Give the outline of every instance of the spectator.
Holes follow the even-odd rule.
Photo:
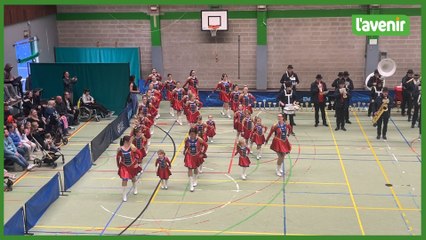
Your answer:
[[[5,129],[4,132],[4,158],[6,162],[8,160],[16,163],[25,169],[29,171],[35,167],[35,165],[33,164],[29,164],[25,159],[19,152],[18,150],[13,143],[13,140],[10,138],[9,133],[7,129]]]
[[[73,89],[75,82],[76,84],[78,80],[77,77],[73,76],[75,77],[70,78],[70,75],[68,71],[64,71],[62,79],[64,84],[64,93],[65,91],[70,93],[70,99],[73,104]]]
[[[49,133],[53,127],[59,127],[61,128],[64,135],[68,135],[68,122],[66,117],[64,116],[61,117],[55,108],[55,104],[56,105],[54,100],[49,100],[46,108],[44,114],[45,119],[46,117],[47,124],[46,129]]]
[[[37,107],[35,103],[34,104],[33,93],[32,91],[27,91],[24,96],[23,103],[23,110],[24,116],[28,116],[29,115],[32,108],[36,108]]]
[[[34,108],[30,110],[30,113],[27,118],[27,121],[31,123],[36,122],[38,123],[38,127],[44,129],[44,128],[46,124],[46,119],[43,117],[39,117],[39,115],[36,109],[35,110]]]
[[[85,89],[83,94],[82,99],[84,106],[89,107],[87,108],[95,109],[100,113],[101,117],[110,117],[114,112],[108,110],[102,105],[94,101],[96,100],[90,95],[90,91],[89,89]]]
[[[23,95],[22,90],[22,86],[21,81],[22,77],[21,76],[17,77],[13,76],[11,72],[11,71],[13,68],[11,64],[9,63],[7,63],[4,68],[4,80],[5,92],[7,91],[9,95],[12,99],[21,99],[21,98],[16,90],[16,87],[18,87],[19,91],[21,93],[21,97]]]
[[[22,122],[21,122],[17,124],[17,132],[19,135],[21,139],[21,141],[26,148],[30,149],[30,154],[32,154],[33,154],[36,149],[36,147],[37,145],[29,140],[28,136],[30,133],[30,127],[28,128],[26,128],[25,124]],[[28,122],[27,122],[27,123],[31,124]],[[30,156],[33,157],[32,155]],[[30,124],[29,126],[31,126]]]
[[[8,131],[9,135],[9,136],[12,140],[19,153],[23,156],[28,160],[33,160],[30,156],[30,148],[28,148],[25,146],[24,145],[21,138],[19,134],[17,133],[16,128],[14,123],[10,124],[9,122],[6,127]]]
[[[73,114],[69,114],[67,111],[67,107],[61,96],[57,96],[55,102],[55,108],[58,113],[61,117],[65,117],[68,123],[72,124],[74,122],[74,118]],[[68,129],[74,129],[73,127],[69,126],[68,125]]]
[[[73,125],[77,125],[79,124],[78,120],[79,110],[75,108],[72,102],[71,101],[69,92],[64,92],[64,97],[63,99],[65,103],[66,107],[68,113],[73,115]]]

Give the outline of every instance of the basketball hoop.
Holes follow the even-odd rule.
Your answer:
[[[217,31],[220,26],[221,25],[209,25],[208,27],[210,31],[211,35],[211,37],[216,37],[216,35]]]

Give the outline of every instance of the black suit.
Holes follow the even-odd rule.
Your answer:
[[[345,98],[344,99],[343,94],[341,94],[339,89],[336,89],[334,93],[335,101],[336,120],[336,124],[337,128],[344,128],[346,120],[347,120],[346,115],[346,110],[347,110],[349,106],[349,102],[350,94],[351,93],[347,92],[347,97]]]
[[[292,93],[290,96],[290,102],[289,99],[286,95],[285,92],[280,93],[279,97],[278,95],[278,100],[283,103],[286,104],[293,104],[294,101],[297,101],[297,97],[296,96],[295,91],[292,91]],[[283,106],[281,106],[282,112],[286,118],[287,120],[288,118],[286,117],[289,117],[290,125],[293,126],[294,124],[294,114],[288,114],[284,113],[284,109],[285,105]]]
[[[281,87],[280,92],[284,92],[286,86],[287,87],[292,86],[293,91],[296,91],[296,84],[293,84],[293,81],[289,78],[293,78],[295,79],[294,82],[295,83],[299,84],[300,82],[300,81],[296,73],[294,72],[293,71],[290,75],[287,70],[282,76],[281,81],[280,79]]]
[[[388,106],[388,110],[383,112],[383,113],[377,122],[377,136],[383,135],[381,136],[386,137],[387,129],[388,122],[391,114],[391,109],[393,106],[393,100],[389,95],[388,97],[387,97],[389,100]],[[376,111],[378,111],[383,102],[383,94],[376,99],[374,106],[374,112],[376,115]],[[382,124],[383,126],[383,132],[382,129]]]
[[[401,114],[404,115],[405,115],[406,107],[407,105],[407,114],[409,119],[411,119],[411,113],[413,105],[413,93],[415,89],[415,86],[414,81],[408,82],[411,78],[406,75],[406,76],[403,77],[402,82],[402,88],[403,98],[401,104]]]
[[[321,110],[321,113],[323,124],[326,124],[325,110],[326,94],[323,94],[321,100],[320,91],[318,87],[319,83],[315,80],[311,85],[310,92],[311,90],[312,99],[311,97],[311,102],[314,103],[315,111],[315,124],[319,124],[319,110]],[[327,90],[326,84],[322,81],[319,82],[322,84],[322,92],[328,91]]]

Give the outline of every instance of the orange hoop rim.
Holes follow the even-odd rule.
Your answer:
[[[208,28],[211,30],[216,30],[221,26],[219,25],[208,25]]]

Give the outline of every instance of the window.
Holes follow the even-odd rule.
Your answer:
[[[28,63],[35,62],[39,62],[39,57],[38,59],[39,54],[38,45],[38,40],[36,37],[32,37],[27,39],[21,40],[19,41],[14,44],[16,54],[18,75],[23,77],[22,78],[21,82],[22,80],[23,91],[25,91],[25,83],[26,79],[30,73],[30,68],[29,70],[30,64]]]

